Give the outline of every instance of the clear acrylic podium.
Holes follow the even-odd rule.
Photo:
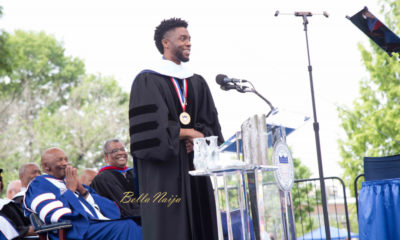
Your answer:
[[[211,169],[199,169],[188,172],[193,176],[210,176],[213,183],[214,189],[215,202],[217,211],[218,239],[224,239],[221,215],[221,210],[226,212],[226,228],[228,239],[234,239],[234,232],[240,232],[240,240],[241,239],[296,239],[294,227],[294,220],[290,190],[293,180],[293,165],[291,157],[279,150],[275,150],[271,160],[268,156],[268,136],[266,124],[265,115],[251,117],[242,124],[242,129],[236,136],[236,142],[239,147],[238,141],[242,141],[242,150],[243,156],[241,157],[239,148],[237,154],[240,164],[228,164],[215,167]],[[236,184],[237,195],[233,197],[238,203],[240,214],[240,231],[233,229],[231,214],[230,200],[228,180],[236,177]],[[271,137],[273,146],[285,141],[285,130],[279,126],[272,126],[269,130]],[[219,189],[223,191],[222,195],[225,207],[221,207],[221,196]]]

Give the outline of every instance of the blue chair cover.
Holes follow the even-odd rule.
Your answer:
[[[396,178],[400,178],[400,155],[392,155],[394,156],[376,157],[364,157],[364,169],[365,179],[366,181],[377,180]]]
[[[359,197],[359,240],[396,240],[400,239],[400,178],[396,179],[392,179],[373,181],[369,181],[363,182]]]
[[[232,225],[233,237],[234,240],[243,240],[243,235],[241,221],[240,209],[238,209],[230,212]],[[227,220],[226,212],[221,212],[221,220],[223,229],[224,239],[228,239],[228,235]],[[253,224],[251,218],[250,219],[250,225],[251,239],[254,240],[254,235]]]

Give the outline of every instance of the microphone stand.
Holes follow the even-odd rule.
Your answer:
[[[311,94],[312,98],[312,102],[314,121],[313,126],[315,134],[316,147],[317,153],[318,165],[320,181],[322,203],[325,227],[326,237],[327,240],[331,240],[331,236],[330,232],[328,212],[327,208],[326,191],[324,179],[322,159],[321,152],[320,140],[319,131],[319,124],[317,118],[316,108],[313,83],[312,68],[310,58],[309,47],[307,26],[309,22],[308,21],[307,17],[314,15],[310,12],[295,12],[294,15],[300,17],[302,17],[303,21],[304,28],[306,41],[307,52],[308,62],[308,68],[310,83]],[[326,17],[330,16],[325,12],[322,13]],[[275,16],[278,16],[279,12],[280,11],[276,11]]]
[[[313,126],[315,134],[316,146],[317,153],[318,165],[320,180],[322,200],[324,220],[325,223],[326,239],[329,240],[331,239],[330,233],[329,220],[327,206],[326,191],[324,179],[321,149],[319,131],[319,123],[317,119],[316,106],[315,99],[313,82],[312,69],[310,58],[309,48],[308,35],[308,30],[307,28],[308,20],[306,15],[302,15],[303,22],[305,34],[307,50],[308,62],[308,68],[310,83],[310,87],[312,99],[312,103],[314,120]]]

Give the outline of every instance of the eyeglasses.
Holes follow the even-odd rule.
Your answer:
[[[105,153],[109,154],[113,154],[117,153],[121,151],[122,152],[126,152],[126,149],[124,147],[120,148],[113,149],[110,151]]]

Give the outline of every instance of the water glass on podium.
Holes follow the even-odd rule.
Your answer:
[[[219,159],[219,149],[217,143],[218,137],[216,136],[209,136],[211,137],[201,138],[196,138],[193,140],[194,144],[194,161],[193,159],[194,165],[196,170],[201,169],[212,169],[216,167]]]

